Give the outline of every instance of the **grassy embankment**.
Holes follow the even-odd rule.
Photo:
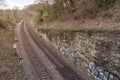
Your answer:
[[[105,32],[109,33],[120,34],[120,30],[114,30],[100,29],[95,28],[97,29],[88,29],[84,28],[82,29],[64,29],[61,31],[65,33],[69,36],[73,36],[72,35],[77,32],[78,33],[85,33],[89,36],[91,36],[95,33],[105,33]],[[48,28],[50,29],[46,28],[42,28],[38,30],[41,31],[43,33],[50,34],[48,33],[52,32],[52,29]],[[59,30],[55,30],[58,31],[59,33]]]
[[[20,79],[21,75],[21,70],[20,66],[18,62],[18,58],[16,54],[15,55],[15,50],[13,48],[13,33],[12,28],[11,26],[13,25],[10,25],[8,18],[4,16],[0,16],[0,80],[22,80]]]

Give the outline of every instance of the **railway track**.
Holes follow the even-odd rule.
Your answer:
[[[62,75],[65,80],[86,80],[84,79],[79,75],[69,66],[59,57],[57,56],[59,55],[54,54],[55,52],[48,47],[42,40],[33,30],[30,26],[30,23],[27,22],[26,24],[26,28],[31,37],[36,44],[39,48],[40,49],[42,50],[52,63],[56,66],[56,70]]]
[[[37,74],[35,78],[33,79],[36,80],[53,80],[49,72],[43,64],[40,59],[36,54],[34,49],[30,43],[27,37],[27,36],[25,29],[26,25],[27,26],[25,21],[23,21],[23,23],[21,25],[20,29],[21,35],[20,33],[22,40],[23,43],[28,56],[30,58],[31,62],[31,63],[33,66],[36,73],[34,74]]]

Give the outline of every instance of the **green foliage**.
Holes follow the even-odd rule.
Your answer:
[[[112,0],[104,0],[103,6],[106,8],[107,8]]]
[[[9,21],[9,18],[6,16],[0,16],[0,26],[1,28],[5,28],[7,25]]]
[[[105,30],[99,29],[87,29],[86,31],[88,36],[92,36],[94,32],[95,33],[100,33],[105,32]]]
[[[95,33],[100,33],[105,32],[105,30],[99,29],[80,29],[72,30],[68,29],[63,31],[65,32],[70,36],[74,35],[73,34],[73,33],[78,32],[87,33],[88,36],[92,36],[94,32]]]
[[[49,17],[47,18],[52,19],[56,19],[61,16],[63,8],[62,4],[60,0],[56,0],[56,1],[52,6],[48,6],[46,9],[49,15]]]
[[[120,34],[120,30],[113,30],[99,29],[74,29],[76,30],[72,29],[74,30],[70,29],[67,29],[63,31],[68,34],[70,36],[72,36],[74,33],[79,32],[83,33],[87,33],[88,36],[91,36],[95,33],[102,33],[106,32],[116,34]]]
[[[39,23],[43,21],[42,15],[40,13],[36,13],[33,17],[32,21],[38,24],[41,24]]]
[[[72,36],[74,33],[78,32],[83,33],[87,33],[88,36],[92,36],[94,32],[95,33],[102,33],[107,31],[108,30],[98,29],[64,29],[63,32],[65,32],[68,36]],[[49,34],[51,30],[52,29],[43,28],[38,30],[41,31],[43,33]],[[109,31],[112,32],[116,32],[116,31]],[[120,32],[120,31],[117,31],[118,32],[116,33]]]
[[[45,22],[49,16],[49,15],[47,11],[44,11],[42,15],[42,18]]]
[[[42,33],[49,34],[51,30],[52,29],[43,28],[38,30],[42,32]]]
[[[9,18],[6,16],[0,16],[0,21],[7,22],[9,21]]]
[[[75,32],[76,33],[85,33],[89,36],[91,36],[95,33],[104,33],[104,32],[116,34],[120,34],[120,30],[114,30],[100,29],[89,29],[83,28],[85,29],[64,29],[63,32],[67,34],[69,36],[73,36]],[[43,33],[49,34],[51,31],[52,30],[47,28],[43,28],[38,30],[41,31]]]
[[[74,32],[77,32],[79,30],[73,30],[68,29],[64,30],[65,34],[66,32],[68,36],[72,36]]]

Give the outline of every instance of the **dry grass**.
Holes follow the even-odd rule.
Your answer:
[[[62,6],[62,5],[58,3],[54,4],[56,5],[51,6],[48,6],[44,11],[44,7],[42,10],[43,12],[46,11],[47,11],[47,14],[49,14],[47,18],[45,19],[47,20],[41,20],[43,21],[38,20],[39,25],[41,26],[39,27],[50,28],[59,28],[61,26],[64,28],[72,29],[76,28],[74,29],[84,28],[88,28],[92,29],[91,28],[114,29],[120,29],[120,5],[119,7],[120,1],[118,0],[67,0],[69,1],[73,1],[74,3],[73,2],[74,7],[70,6],[71,5],[64,7],[66,6]],[[38,15],[37,14],[37,18],[42,16],[40,16]],[[44,15],[43,14],[39,12],[42,15]],[[66,0],[62,0],[64,1]],[[56,4],[58,4],[60,5],[58,5]]]
[[[17,55],[13,54],[15,53],[13,49],[12,48],[13,43],[12,42],[11,31],[9,30],[4,29],[0,29],[0,80],[21,80],[23,79],[19,77],[21,77],[21,69],[19,63],[18,65],[18,60]]]
[[[120,29],[120,7],[119,5],[120,3],[116,2],[115,4],[108,8],[110,9],[102,11],[101,11],[95,15],[97,16],[93,18],[79,18],[80,16],[79,12],[80,14],[82,10],[81,11],[79,7],[78,11],[77,9],[75,13],[71,15],[71,14],[64,15],[64,16],[60,18],[62,19],[58,19],[50,22],[45,23],[42,25],[40,25],[40,27],[45,28],[58,28],[62,27],[66,29],[74,29],[87,28],[91,29],[92,28],[109,29]],[[92,9],[94,6],[93,4],[93,7],[91,6]],[[89,5],[88,6],[89,8]]]

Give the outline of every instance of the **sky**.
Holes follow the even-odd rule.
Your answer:
[[[0,7],[0,8],[7,9],[14,9],[15,7],[15,6],[19,8],[19,9],[23,9],[25,5],[26,6],[34,3],[34,0],[6,0],[6,3],[4,3],[8,6]]]

